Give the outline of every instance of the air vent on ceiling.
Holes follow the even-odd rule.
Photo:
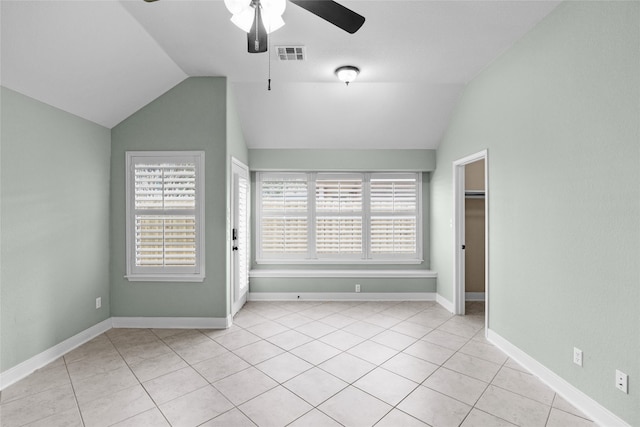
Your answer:
[[[276,46],[277,55],[279,60],[284,61],[302,61],[306,59],[306,54],[304,46]]]

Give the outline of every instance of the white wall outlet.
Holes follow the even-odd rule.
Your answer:
[[[628,394],[628,375],[618,370],[616,370],[616,388],[617,388],[623,392]]]
[[[361,291],[361,286],[360,284],[356,284],[355,287],[355,292],[357,292],[357,293]]]
[[[101,297],[97,297],[95,303],[96,309],[102,308],[101,307]]]
[[[578,349],[579,348],[574,347],[573,358],[573,362],[577,365],[582,367],[583,365],[583,354],[582,350]]]

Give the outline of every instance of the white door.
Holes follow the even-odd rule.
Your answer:
[[[231,211],[231,223],[232,227],[231,238],[232,249],[231,272],[231,299],[232,315],[235,315],[242,307],[246,301],[248,288],[249,254],[250,254],[249,241],[250,208],[249,197],[250,188],[248,167],[235,159],[232,159],[232,170],[233,182]]]

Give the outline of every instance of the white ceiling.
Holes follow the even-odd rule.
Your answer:
[[[280,62],[270,49],[272,90],[268,92],[269,55],[246,53],[246,34],[233,25],[222,0],[161,0],[152,4],[138,0],[116,1],[105,0],[61,1],[1,0],[1,84],[6,87],[102,125],[112,127],[189,76],[227,76],[232,86],[247,145],[252,148],[436,148],[465,85],[475,76],[558,5],[559,1],[419,1],[392,0],[384,1],[346,0],[339,2],[366,17],[365,25],[352,36],[289,2],[283,18],[287,24],[270,36],[271,45],[305,45],[308,59],[303,62]],[[338,81],[332,72],[340,65],[356,65],[362,70],[358,80],[348,87]]]

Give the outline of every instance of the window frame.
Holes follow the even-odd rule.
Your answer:
[[[333,172],[329,171],[315,172],[283,172],[257,171],[255,177],[256,190],[255,195],[255,220],[256,264],[419,264],[423,262],[423,213],[422,172],[357,172],[341,171]],[[324,177],[351,177],[355,175],[362,177],[362,229],[363,237],[361,254],[342,254],[336,255],[320,254],[316,253],[316,223],[318,216],[322,216],[322,212],[318,212],[316,208],[316,184],[318,176]],[[406,178],[411,177],[416,179],[416,252],[408,254],[373,254],[371,247],[371,192],[370,183],[372,177]],[[307,251],[303,254],[288,254],[282,253],[265,255],[262,250],[262,219],[264,215],[262,211],[262,181],[293,175],[299,176],[306,176],[307,188]]]
[[[126,273],[125,278],[130,281],[181,282],[203,282],[205,278],[205,172],[205,151],[126,151],[125,156],[125,192],[126,201],[125,205],[126,219]],[[195,164],[195,208],[188,211],[195,216],[195,238],[196,262],[195,266],[181,267],[177,266],[165,267],[152,267],[136,266],[135,229],[135,218],[137,211],[135,207],[135,164],[142,162],[149,164],[183,163],[187,162]],[[162,209],[154,211],[161,215],[185,215],[185,211]]]

